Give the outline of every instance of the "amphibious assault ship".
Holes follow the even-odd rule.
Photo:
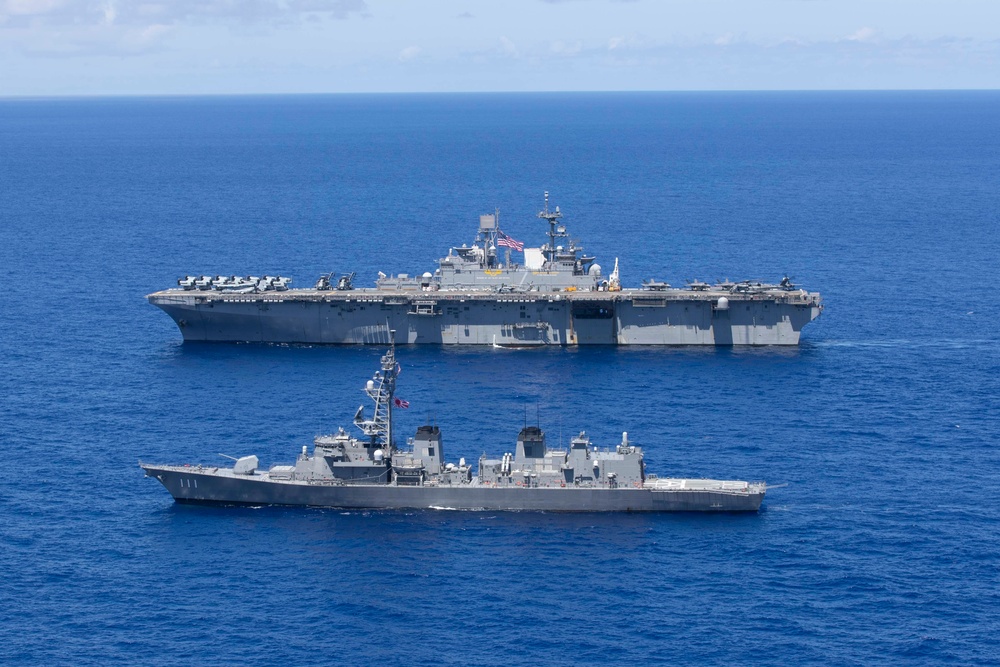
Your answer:
[[[504,453],[500,458],[479,457],[477,475],[463,458],[456,463],[445,463],[440,426],[421,426],[403,449],[395,446],[393,436],[393,407],[406,405],[394,395],[399,368],[392,343],[378,370],[363,389],[375,405],[372,417],[366,417],[363,404],[352,419],[364,437],[352,437],[342,428],[335,434],[316,437],[311,455],[305,445],[294,464],[261,469],[257,455],[239,457],[232,466],[192,465],[157,465],[139,462],[148,477],[157,478],[178,502],[235,505],[280,505],[370,509],[463,509],[609,512],[613,511],[654,512],[672,511],[735,512],[758,511],[767,488],[763,482],[662,478],[646,473],[641,448],[631,443],[626,432],[615,448],[597,449],[583,431],[571,440],[568,449],[550,449],[539,426],[525,426],[518,435],[515,452]]]
[[[609,275],[569,236],[558,206],[550,212],[547,191],[544,208],[537,216],[548,224],[547,243],[528,249],[500,229],[498,212],[481,216],[475,243],[451,248],[432,273],[387,275],[380,273],[373,289],[354,286],[355,273],[322,275],[311,289],[292,289],[290,278],[277,276],[187,276],[178,281],[178,287],[152,293],[146,298],[173,318],[186,341],[210,341],[339,344],[384,344],[391,329],[398,344],[495,344],[517,346],[550,345],[798,345],[802,328],[822,313],[821,295],[798,288],[786,277],[778,284],[749,281],[708,283],[693,280],[681,289],[653,279],[636,288],[622,288],[617,257]],[[512,262],[511,250],[524,256]]]

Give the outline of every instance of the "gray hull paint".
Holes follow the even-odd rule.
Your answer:
[[[148,476],[157,478],[179,503],[305,506],[356,509],[427,509],[600,512],[757,512],[765,494],[694,491],[655,490],[650,488],[601,489],[597,488],[561,488],[485,487],[474,484],[453,486],[329,485],[272,481],[262,475],[238,476],[214,473],[194,468],[141,464]]]
[[[517,296],[454,294],[392,294],[377,290],[357,290],[346,294],[307,290],[290,291],[281,294],[205,295],[168,289],[148,296],[150,302],[164,310],[177,324],[186,341],[255,342],[326,344],[388,344],[388,329],[396,330],[394,343],[445,345],[661,345],[798,345],[802,328],[820,314],[822,308],[814,295],[737,298],[732,295],[678,290],[658,300],[639,290],[628,290],[611,295],[557,295]],[[585,317],[578,312],[582,305],[604,305],[610,315],[602,318]],[[433,314],[415,314],[413,301],[433,300]],[[715,307],[722,295],[728,298],[729,307],[723,311]]]

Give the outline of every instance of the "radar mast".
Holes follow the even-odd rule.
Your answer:
[[[556,258],[556,237],[566,237],[565,227],[560,226],[557,230],[557,222],[562,216],[558,206],[557,205],[554,212],[549,212],[549,191],[544,191],[544,210],[537,214],[538,218],[546,220],[549,224],[550,228],[548,232],[549,240],[546,250],[546,258],[549,263],[554,262]]]
[[[364,391],[375,404],[374,414],[371,419],[363,419],[363,408],[359,408],[354,420],[355,424],[370,439],[373,446],[380,446],[388,458],[393,453],[394,447],[392,436],[392,416],[396,378],[398,374],[398,367],[395,357],[395,330],[390,330],[390,348],[381,359],[381,369],[366,384]]]

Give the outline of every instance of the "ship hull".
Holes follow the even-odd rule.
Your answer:
[[[657,489],[648,487],[615,489],[576,487],[492,487],[469,484],[451,486],[333,485],[269,480],[265,475],[239,476],[193,467],[156,466],[143,464],[146,474],[159,480],[177,502],[195,504],[300,506],[351,509],[429,509],[586,512],[757,512],[765,493]]]
[[[757,296],[741,299],[728,294],[726,309],[717,308],[722,295],[686,292],[659,297],[638,293],[515,296],[468,294],[386,294],[374,289],[340,293],[311,290],[273,294],[230,295],[169,290],[149,295],[149,301],[166,312],[178,326],[185,341],[248,342],[326,344],[387,344],[390,330],[394,330],[396,344],[541,346],[616,345],[776,345],[793,346],[799,344],[802,329],[823,310],[816,295]]]

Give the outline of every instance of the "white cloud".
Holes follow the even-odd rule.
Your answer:
[[[139,32],[139,36],[143,42],[150,42],[157,39],[171,30],[171,27],[163,24],[154,24],[148,26]]]
[[[844,39],[847,41],[866,42],[872,40],[876,33],[875,29],[868,27],[862,27]]]
[[[43,15],[54,11],[65,4],[64,0],[6,0],[0,4],[0,16],[4,15],[11,16],[32,16]]]
[[[0,39],[25,53],[37,56],[102,55],[132,55],[163,48],[163,39],[180,27],[212,23],[286,25],[293,21],[312,22],[319,17],[343,20],[355,15],[367,16],[366,0],[0,0]]]
[[[485,49],[465,56],[478,64],[495,62],[497,67],[516,68],[514,63],[501,64],[506,53],[516,53],[520,62],[566,68],[566,72],[613,72],[651,81],[640,85],[669,88],[675,85],[690,87],[721,88],[762,87],[766,88],[811,87],[829,88],[872,87],[878,76],[884,76],[886,81],[899,80],[897,86],[912,87],[911,81],[920,79],[929,68],[966,68],[982,72],[991,66],[1000,71],[1000,40],[937,39],[925,40],[916,38],[888,39],[871,29],[854,32],[852,41],[842,37],[814,40],[794,35],[778,39],[759,39],[737,31],[720,35],[704,34],[698,39],[652,39],[641,34],[617,35],[605,40],[518,42],[516,50],[512,41],[504,37],[501,42],[507,49]],[[702,68],[698,81],[683,63]],[[608,80],[618,83],[615,75]],[[663,81],[685,81],[680,84]]]
[[[111,23],[141,24],[150,16],[156,16],[168,23],[202,22],[207,20],[234,19],[249,22],[277,20],[319,14],[336,19],[345,19],[355,15],[364,15],[367,11],[366,0],[255,0],[249,1],[227,0],[108,0],[102,3],[91,0],[0,0],[0,19],[6,18],[9,25],[20,23],[63,25],[78,27]]]
[[[504,35],[499,38],[501,52],[508,56],[516,58],[519,57],[520,53],[514,42]]]
[[[569,44],[566,43],[561,40],[556,41],[551,43],[549,49],[551,53],[562,56],[574,56],[580,53],[583,49],[583,43],[579,41]]]
[[[809,46],[810,42],[797,37],[787,36],[778,40],[775,44],[779,46]]]
[[[405,62],[411,60],[419,55],[422,51],[421,47],[415,46],[411,46],[401,50],[399,53],[398,58],[400,62]]]
[[[336,19],[347,19],[353,14],[362,14],[368,11],[365,0],[288,0],[285,4],[287,11],[301,13],[310,12],[326,14]],[[275,1],[276,8],[280,8],[282,3]],[[231,4],[225,0],[225,4]]]

